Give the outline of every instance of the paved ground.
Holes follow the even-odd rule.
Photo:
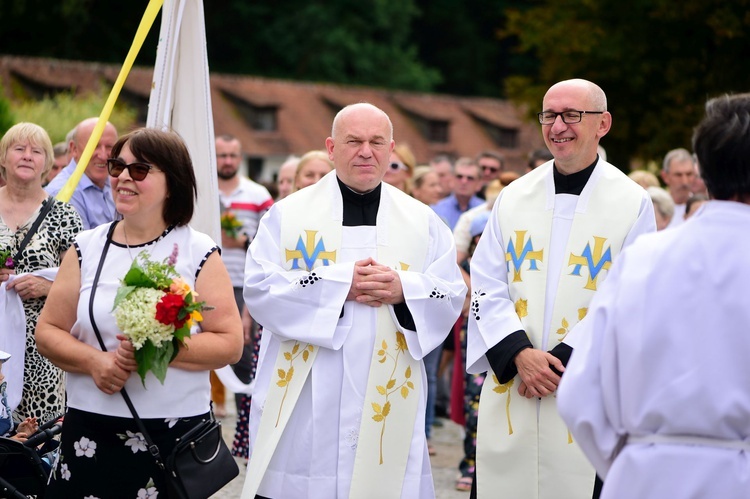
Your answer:
[[[463,432],[462,428],[449,420],[441,419],[444,424],[440,427],[433,427],[432,443],[437,455],[431,457],[432,467],[437,499],[468,499],[468,492],[459,492],[454,489],[455,481],[458,475],[457,466],[462,456],[462,444]],[[241,492],[244,481],[244,466],[240,464],[240,475],[211,498],[216,499],[235,499],[240,497]],[[235,419],[233,414],[229,414],[222,422],[225,440],[230,446],[234,435]],[[228,397],[230,403],[234,398]]]

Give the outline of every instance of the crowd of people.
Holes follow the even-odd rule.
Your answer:
[[[230,365],[239,383],[252,383],[252,393],[235,393],[236,430],[231,452],[248,466],[242,498],[353,497],[434,497],[432,431],[449,417],[464,428],[463,455],[457,464],[455,488],[476,497],[550,498],[667,497],[741,497],[750,486],[743,453],[748,451],[750,399],[741,387],[749,345],[741,333],[747,309],[740,304],[748,278],[742,229],[749,226],[750,170],[744,151],[750,138],[750,97],[742,95],[711,100],[693,139],[694,154],[682,147],[666,152],[659,177],[642,169],[626,175],[607,161],[599,142],[614,126],[603,89],[591,82],[574,78],[550,86],[537,116],[546,148],[529,152],[526,170],[513,171],[497,151],[478,151],[475,157],[416,158],[382,110],[365,102],[346,106],[337,113],[323,148],[287,158],[272,183],[258,183],[242,172],[246,152],[237,137],[219,134],[215,141],[222,232],[219,242],[191,228],[197,185],[186,143],[174,132],[143,128],[122,135],[108,122],[69,204],[55,199],[75,169],[98,121],[93,117],[74,126],[64,143],[53,146],[45,129],[29,122],[15,125],[0,139],[0,301],[6,326],[0,336],[0,434],[24,441],[44,422],[64,416],[64,428],[47,495],[53,497],[169,496],[169,483],[149,451],[133,406],[164,456],[183,433],[210,417],[227,415],[226,389],[215,371]],[[211,305],[184,320],[191,331],[169,351],[161,378],[141,370],[144,354],[112,308],[122,299],[124,280],[138,266],[146,273],[167,266],[178,276],[166,289]],[[697,463],[704,467],[687,479],[680,470]]]

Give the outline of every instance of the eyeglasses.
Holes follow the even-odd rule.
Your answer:
[[[559,113],[547,111],[538,113],[538,118],[541,125],[551,125],[555,123],[557,116],[560,116],[564,124],[573,124],[581,122],[584,114],[603,114],[605,111],[585,111],[569,110]]]
[[[480,168],[485,171],[488,171],[492,173],[496,173],[501,169],[498,167],[494,167],[486,165],[481,165]]]
[[[127,168],[131,178],[136,181],[143,181],[151,170],[158,171],[163,171],[151,165],[144,163],[136,162],[129,164],[124,163],[123,161],[117,158],[107,158],[107,164],[109,175],[113,177],[119,177],[122,172]]]
[[[401,169],[405,171],[408,171],[408,167],[404,164],[399,162],[391,162],[390,165],[390,169],[394,171]]]
[[[465,180],[471,182],[476,180],[476,177],[468,175],[456,174],[455,177],[458,181]]]

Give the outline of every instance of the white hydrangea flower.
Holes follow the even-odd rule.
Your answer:
[[[85,437],[81,437],[81,439],[74,443],[74,448],[76,452],[77,457],[85,456],[89,458],[95,456],[97,444],[93,441]]]
[[[130,340],[136,349],[141,349],[146,340],[150,340],[158,349],[164,341],[172,341],[174,329],[173,325],[164,325],[155,318],[156,310],[156,305],[165,293],[163,291],[150,288],[135,288],[126,299],[121,301],[114,313],[117,325]]]

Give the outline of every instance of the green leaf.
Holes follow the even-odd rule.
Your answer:
[[[155,349],[155,356],[151,370],[163,386],[170,360],[174,351],[174,348],[172,342],[164,342],[160,348]]]
[[[149,276],[144,273],[143,269],[134,262],[130,269],[123,279],[124,283],[129,286],[142,287],[155,289],[159,289],[157,285]]]
[[[180,328],[175,330],[174,334],[174,338],[178,340],[180,343],[184,344],[185,337],[186,338],[190,336],[190,328],[186,325],[188,324],[182,324],[184,325]]]
[[[173,352],[170,357],[169,362],[170,363],[175,359],[179,352],[180,344],[181,346],[181,341],[179,340],[176,337],[172,339],[171,343]]]
[[[156,353],[156,348],[150,340],[147,340],[140,349],[136,350],[134,354],[137,365],[137,371],[145,389],[145,378],[153,363]]]
[[[119,305],[121,301],[127,298],[131,292],[132,292],[137,288],[134,286],[120,286],[117,291],[112,310],[114,311]]]

